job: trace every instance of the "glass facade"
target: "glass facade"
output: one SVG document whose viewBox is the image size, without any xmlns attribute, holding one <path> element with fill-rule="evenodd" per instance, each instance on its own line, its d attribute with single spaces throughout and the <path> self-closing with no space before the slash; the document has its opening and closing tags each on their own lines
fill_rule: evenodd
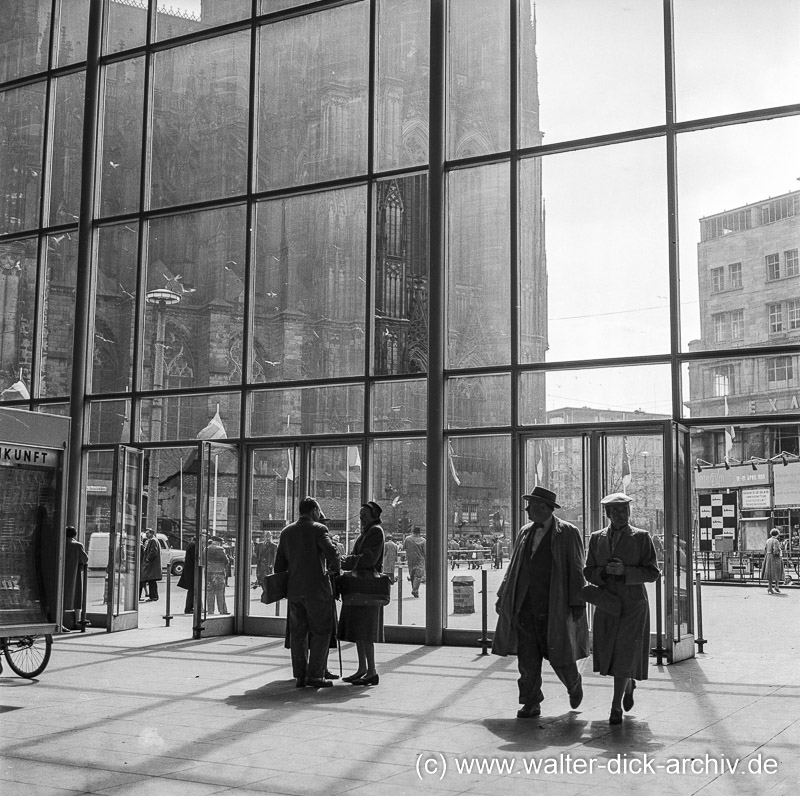
<svg viewBox="0 0 800 796">
<path fill-rule="evenodd" d="M 797 451 L 800 365 L 800 196 L 785 165 L 795 156 L 800 122 L 794 41 L 798 10 L 789 2 L 729 5 L 721 0 L 536 0 L 259 0 L 33 0 L 0 4 L 0 398 L 22 408 L 63 413 L 70 400 L 84 459 L 77 478 L 80 510 L 99 530 L 109 509 L 112 447 L 120 442 L 145 448 L 145 517 L 181 545 L 213 523 L 239 566 L 255 560 L 265 538 L 291 519 L 301 494 L 315 491 L 343 544 L 356 532 L 359 502 L 377 499 L 403 567 L 402 539 L 416 526 L 426 535 L 436 569 L 416 603 L 398 586 L 386 620 L 404 626 L 429 624 L 441 605 L 447 628 L 478 628 L 481 612 L 462 614 L 452 578 L 488 567 L 490 604 L 503 573 L 489 567 L 496 541 L 506 556 L 524 519 L 520 498 L 537 482 L 558 489 L 561 503 L 587 536 L 598 516 L 586 507 L 600 485 L 648 492 L 641 519 L 654 535 L 664 534 L 668 484 L 688 469 L 678 456 L 729 467 Z M 611 460 L 622 462 L 626 430 L 667 421 L 692 428 L 691 448 L 642 435 L 625 482 Z M 563 444 L 546 429 L 567 425 L 562 442 L 587 429 L 615 428 L 595 492 L 588 487 L 586 444 Z M 238 619 L 267 611 L 230 588 Z M 213 461 L 226 463 L 213 504 L 204 490 Z M 245 455 L 207 454 L 199 441 L 224 439 Z M 752 53 L 770 41 L 763 58 L 740 59 L 728 36 Z"/>
</svg>

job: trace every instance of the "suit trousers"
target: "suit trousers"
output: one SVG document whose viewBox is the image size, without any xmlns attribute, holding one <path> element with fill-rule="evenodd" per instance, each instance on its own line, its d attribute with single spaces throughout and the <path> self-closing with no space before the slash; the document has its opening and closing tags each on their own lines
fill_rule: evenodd
<svg viewBox="0 0 800 796">
<path fill-rule="evenodd" d="M 332 602 L 330 598 L 319 600 L 302 597 L 296 600 L 288 600 L 288 614 L 291 656 L 294 677 L 302 679 L 323 679 L 326 667 L 331 632 L 332 614 Z"/>
<path fill-rule="evenodd" d="M 535 614 L 522 611 L 515 616 L 515 627 L 517 635 L 517 653 L 520 676 L 518 680 L 519 692 L 519 704 L 540 704 L 544 698 L 541 688 L 542 682 L 542 661 L 548 658 L 548 615 L 539 613 Z M 580 677 L 575 661 L 562 666 L 551 665 L 554 671 L 569 692 L 576 686 Z"/>
</svg>

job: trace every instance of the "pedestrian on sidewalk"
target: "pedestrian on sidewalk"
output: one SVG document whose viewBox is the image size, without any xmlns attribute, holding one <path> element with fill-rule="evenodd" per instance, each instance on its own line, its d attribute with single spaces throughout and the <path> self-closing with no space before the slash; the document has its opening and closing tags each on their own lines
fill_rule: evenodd
<svg viewBox="0 0 800 796">
<path fill-rule="evenodd" d="M 779 540 L 780 533 L 778 528 L 773 528 L 770 533 L 770 536 L 765 545 L 765 553 L 760 577 L 768 582 L 768 594 L 780 593 L 779 582 L 783 580 L 784 576 L 784 570 L 781 547 Z"/>
</svg>

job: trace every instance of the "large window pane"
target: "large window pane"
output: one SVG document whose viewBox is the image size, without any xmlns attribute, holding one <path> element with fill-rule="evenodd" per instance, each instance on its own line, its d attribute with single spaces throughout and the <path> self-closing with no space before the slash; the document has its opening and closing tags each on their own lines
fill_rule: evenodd
<svg viewBox="0 0 800 796">
<path fill-rule="evenodd" d="M 367 162 L 368 50 L 368 4 L 363 2 L 263 26 L 260 32 L 261 63 L 259 76 L 258 187 L 262 190 L 356 175 L 365 172 Z"/>
<path fill-rule="evenodd" d="M 52 0 L 25 0 L 25 2 L 4 2 L 0 8 L 0 83 L 46 70 L 49 65 L 49 54 Z"/>
<path fill-rule="evenodd" d="M 137 275 L 138 224 L 130 224 L 100 228 L 97 233 L 97 260 L 95 275 L 93 329 L 90 339 L 89 361 L 91 365 L 89 391 L 93 394 L 130 391 L 133 381 L 132 364 Z"/>
<path fill-rule="evenodd" d="M 499 540 L 507 558 L 511 543 L 513 508 L 511 501 L 511 439 L 507 436 L 486 436 L 482 437 L 450 437 L 447 443 L 448 474 L 446 478 L 446 524 L 442 531 L 446 533 L 449 565 L 445 572 L 447 586 L 446 625 L 451 628 L 481 628 L 481 613 L 482 569 L 487 570 L 487 597 L 490 608 L 495 604 L 497 591 L 505 571 L 492 567 L 494 543 Z"/>
<path fill-rule="evenodd" d="M 478 377 L 455 377 L 447 379 L 445 387 L 447 414 L 446 424 L 448 428 L 467 428 L 509 425 L 511 417 L 510 395 L 511 379 L 509 375 L 493 375 Z"/>
<path fill-rule="evenodd" d="M 31 359 L 35 312 L 37 257 L 37 241 L 32 239 L 0 244 L 0 305 L 4 309 L 0 315 L 0 401 L 18 401 L 27 399 L 32 392 L 31 373 Z"/>
<path fill-rule="evenodd" d="M 795 160 L 800 129 L 798 117 L 746 124 L 684 134 L 678 137 L 678 160 L 681 317 L 683 350 L 696 351 L 770 344 L 797 345 L 800 338 L 800 271 L 798 229 L 800 222 L 800 192 L 797 188 L 797 174 L 786 166 Z"/>
<path fill-rule="evenodd" d="M 38 83 L 15 90 L 0 92 L 0 233 L 8 233 L 35 228 L 39 224 L 44 127 L 45 83 Z"/>
<path fill-rule="evenodd" d="M 672 404 L 670 368 L 667 364 L 570 370 L 551 372 L 533 372 L 521 374 L 519 384 L 519 424 L 529 425 L 545 423 L 552 424 L 615 422 L 620 421 L 642 421 L 670 418 Z"/>
<path fill-rule="evenodd" d="M 254 309 L 251 378 L 252 382 L 329 378 L 364 374 L 366 287 L 365 259 L 366 251 L 366 191 L 364 187 L 353 188 L 265 202 L 257 206 Z"/>
<path fill-rule="evenodd" d="M 548 143 L 665 124 L 663 33 L 663 10 L 661 0 L 602 0 L 538 0 L 520 3 L 520 145 L 527 147 Z"/>
<path fill-rule="evenodd" d="M 507 165 L 493 165 L 487 167 L 456 171 L 448 174 L 447 189 L 449 198 L 447 222 L 447 367 L 454 368 L 499 365 L 510 362 L 510 329 L 509 190 Z"/>
<path fill-rule="evenodd" d="M 452 159 L 486 154 L 509 149 L 510 108 L 509 89 L 509 15 L 504 3 L 493 0 L 451 0 L 449 6 L 447 112 L 447 156 Z"/>
<path fill-rule="evenodd" d="M 250 39 L 247 31 L 169 50 L 155 55 L 154 64 L 151 205 L 157 207 L 242 194 L 246 186 L 247 134 Z"/>
<path fill-rule="evenodd" d="M 372 431 L 405 431 L 415 429 L 425 429 L 427 425 L 427 383 L 423 379 L 413 381 L 394 381 L 383 383 L 375 383 L 373 387 L 371 408 L 372 412 Z"/>
<path fill-rule="evenodd" d="M 254 392 L 251 398 L 249 417 L 249 436 L 289 436 L 313 434 L 360 432 L 364 425 L 364 390 L 362 385 L 338 385 L 291 389 L 278 389 Z"/>
<path fill-rule="evenodd" d="M 86 60 L 87 56 L 89 9 L 91 0 L 59 0 L 58 4 L 59 22 L 59 35 L 55 37 L 56 65 L 60 67 Z"/>
<path fill-rule="evenodd" d="M 139 407 L 138 441 L 143 443 L 173 440 L 183 440 L 202 439 L 206 440 L 240 437 L 240 395 L 235 393 L 226 394 L 178 396 L 165 395 L 161 397 L 142 400 Z"/>
<path fill-rule="evenodd" d="M 412 597 L 407 554 L 403 542 L 417 526 L 424 537 L 432 536 L 426 530 L 426 442 L 424 438 L 384 439 L 375 441 L 371 451 L 371 478 L 369 492 L 370 499 L 377 501 L 384 509 L 381 517 L 386 537 L 383 571 L 395 579 L 391 592 L 391 602 L 384 610 L 384 621 L 388 624 L 425 626 L 425 600 Z M 424 585 L 419 596 L 425 598 Z"/>
<path fill-rule="evenodd" d="M 41 397 L 70 396 L 71 384 L 73 357 L 73 342 L 75 315 L 74 311 L 77 268 L 78 234 L 73 231 L 48 236 L 45 240 L 46 249 L 45 262 L 47 277 L 45 281 L 41 319 L 41 349 L 40 380 L 37 394 Z"/>
<path fill-rule="evenodd" d="M 156 38 L 160 40 L 178 36 L 250 17 L 251 0 L 155 0 L 156 14 Z"/>
<path fill-rule="evenodd" d="M 98 166 L 100 186 L 100 215 L 114 215 L 135 212 L 139 207 L 144 83 L 144 59 L 139 58 L 110 65 L 105 69 L 102 140 Z"/>
<path fill-rule="evenodd" d="M 427 372 L 428 354 L 428 278 L 427 175 L 417 175 L 405 178 L 397 178 L 376 183 L 374 194 L 375 208 L 374 237 L 374 301 L 374 372 L 379 375 Z"/>
<path fill-rule="evenodd" d="M 548 361 L 557 361 L 669 352 L 670 341 L 668 246 L 664 139 L 655 139 L 553 156 L 542 160 L 546 229 L 539 194 L 536 160 L 523 161 L 520 173 L 520 234 L 522 255 L 520 332 L 523 336 L 521 355 L 524 363 L 542 355 L 545 334 Z M 547 291 L 546 328 L 543 317 L 543 291 Z M 541 269 L 546 261 L 546 283 Z"/>
<path fill-rule="evenodd" d="M 77 222 L 80 206 L 83 124 L 85 73 L 81 72 L 53 80 L 53 91 L 55 95 L 55 106 L 52 121 L 52 152 L 49 172 L 50 192 L 49 218 L 51 224 L 68 224 Z"/>
<path fill-rule="evenodd" d="M 116 400 L 114 401 L 93 401 L 89 403 L 89 422 L 85 431 L 87 444 L 113 444 L 130 442 L 131 428 L 130 401 Z"/>
<path fill-rule="evenodd" d="M 800 51 L 797 46 L 797 38 L 800 27 L 800 6 L 793 0 L 762 0 L 758 3 L 732 2 L 725 0 L 675 0 L 675 43 L 676 102 L 679 119 L 699 118 L 788 104 L 797 103 L 797 75 L 800 70 Z"/>
<path fill-rule="evenodd" d="M 226 208 L 171 217 L 150 222 L 143 335 L 142 384 L 144 389 L 169 389 L 242 383 L 242 342 L 245 286 L 244 279 L 245 213 L 243 206 Z"/>
<path fill-rule="evenodd" d="M 377 170 L 384 170 L 424 165 L 428 159 L 429 20 L 429 0 L 380 0 L 378 10 L 377 97 L 377 120 L 375 134 Z"/>
</svg>

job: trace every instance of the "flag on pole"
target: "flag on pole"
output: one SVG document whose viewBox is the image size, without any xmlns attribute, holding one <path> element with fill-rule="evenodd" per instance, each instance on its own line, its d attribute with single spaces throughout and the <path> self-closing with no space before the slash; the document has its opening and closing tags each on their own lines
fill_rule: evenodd
<svg viewBox="0 0 800 796">
<path fill-rule="evenodd" d="M 4 390 L 0 394 L 0 398 L 10 401 L 23 399 L 27 400 L 31 397 L 25 383 L 20 379 Z"/>
<path fill-rule="evenodd" d="M 288 468 L 286 476 L 286 481 L 294 481 L 294 472 L 292 454 L 291 450 L 287 449 L 288 464 Z"/>
<path fill-rule="evenodd" d="M 223 439 L 227 439 L 227 433 L 221 420 L 219 412 L 219 406 L 214 416 L 204 428 L 197 434 L 197 439 L 204 440 Z"/>
<path fill-rule="evenodd" d="M 623 493 L 627 493 L 627 489 L 631 481 L 632 477 L 626 435 L 623 438 L 622 474 L 622 489 Z"/>
<path fill-rule="evenodd" d="M 456 469 L 454 461 L 455 455 L 453 449 L 451 440 L 448 439 L 447 446 L 448 458 L 451 474 L 456 485 L 459 486 L 461 485 L 461 480 Z"/>
<path fill-rule="evenodd" d="M 542 447 L 540 443 L 537 447 L 538 447 L 538 459 L 536 464 L 535 471 L 534 486 L 540 486 L 543 482 L 543 466 L 544 468 L 543 459 Z"/>
<path fill-rule="evenodd" d="M 359 446 L 348 446 L 348 467 L 361 467 L 361 460 Z"/>
<path fill-rule="evenodd" d="M 735 439 L 735 430 L 733 425 L 725 427 L 725 460 L 727 461 L 731 457 L 733 446 Z M 724 399 L 724 413 L 727 418 L 729 411 L 727 396 L 725 394 Z"/>
</svg>

